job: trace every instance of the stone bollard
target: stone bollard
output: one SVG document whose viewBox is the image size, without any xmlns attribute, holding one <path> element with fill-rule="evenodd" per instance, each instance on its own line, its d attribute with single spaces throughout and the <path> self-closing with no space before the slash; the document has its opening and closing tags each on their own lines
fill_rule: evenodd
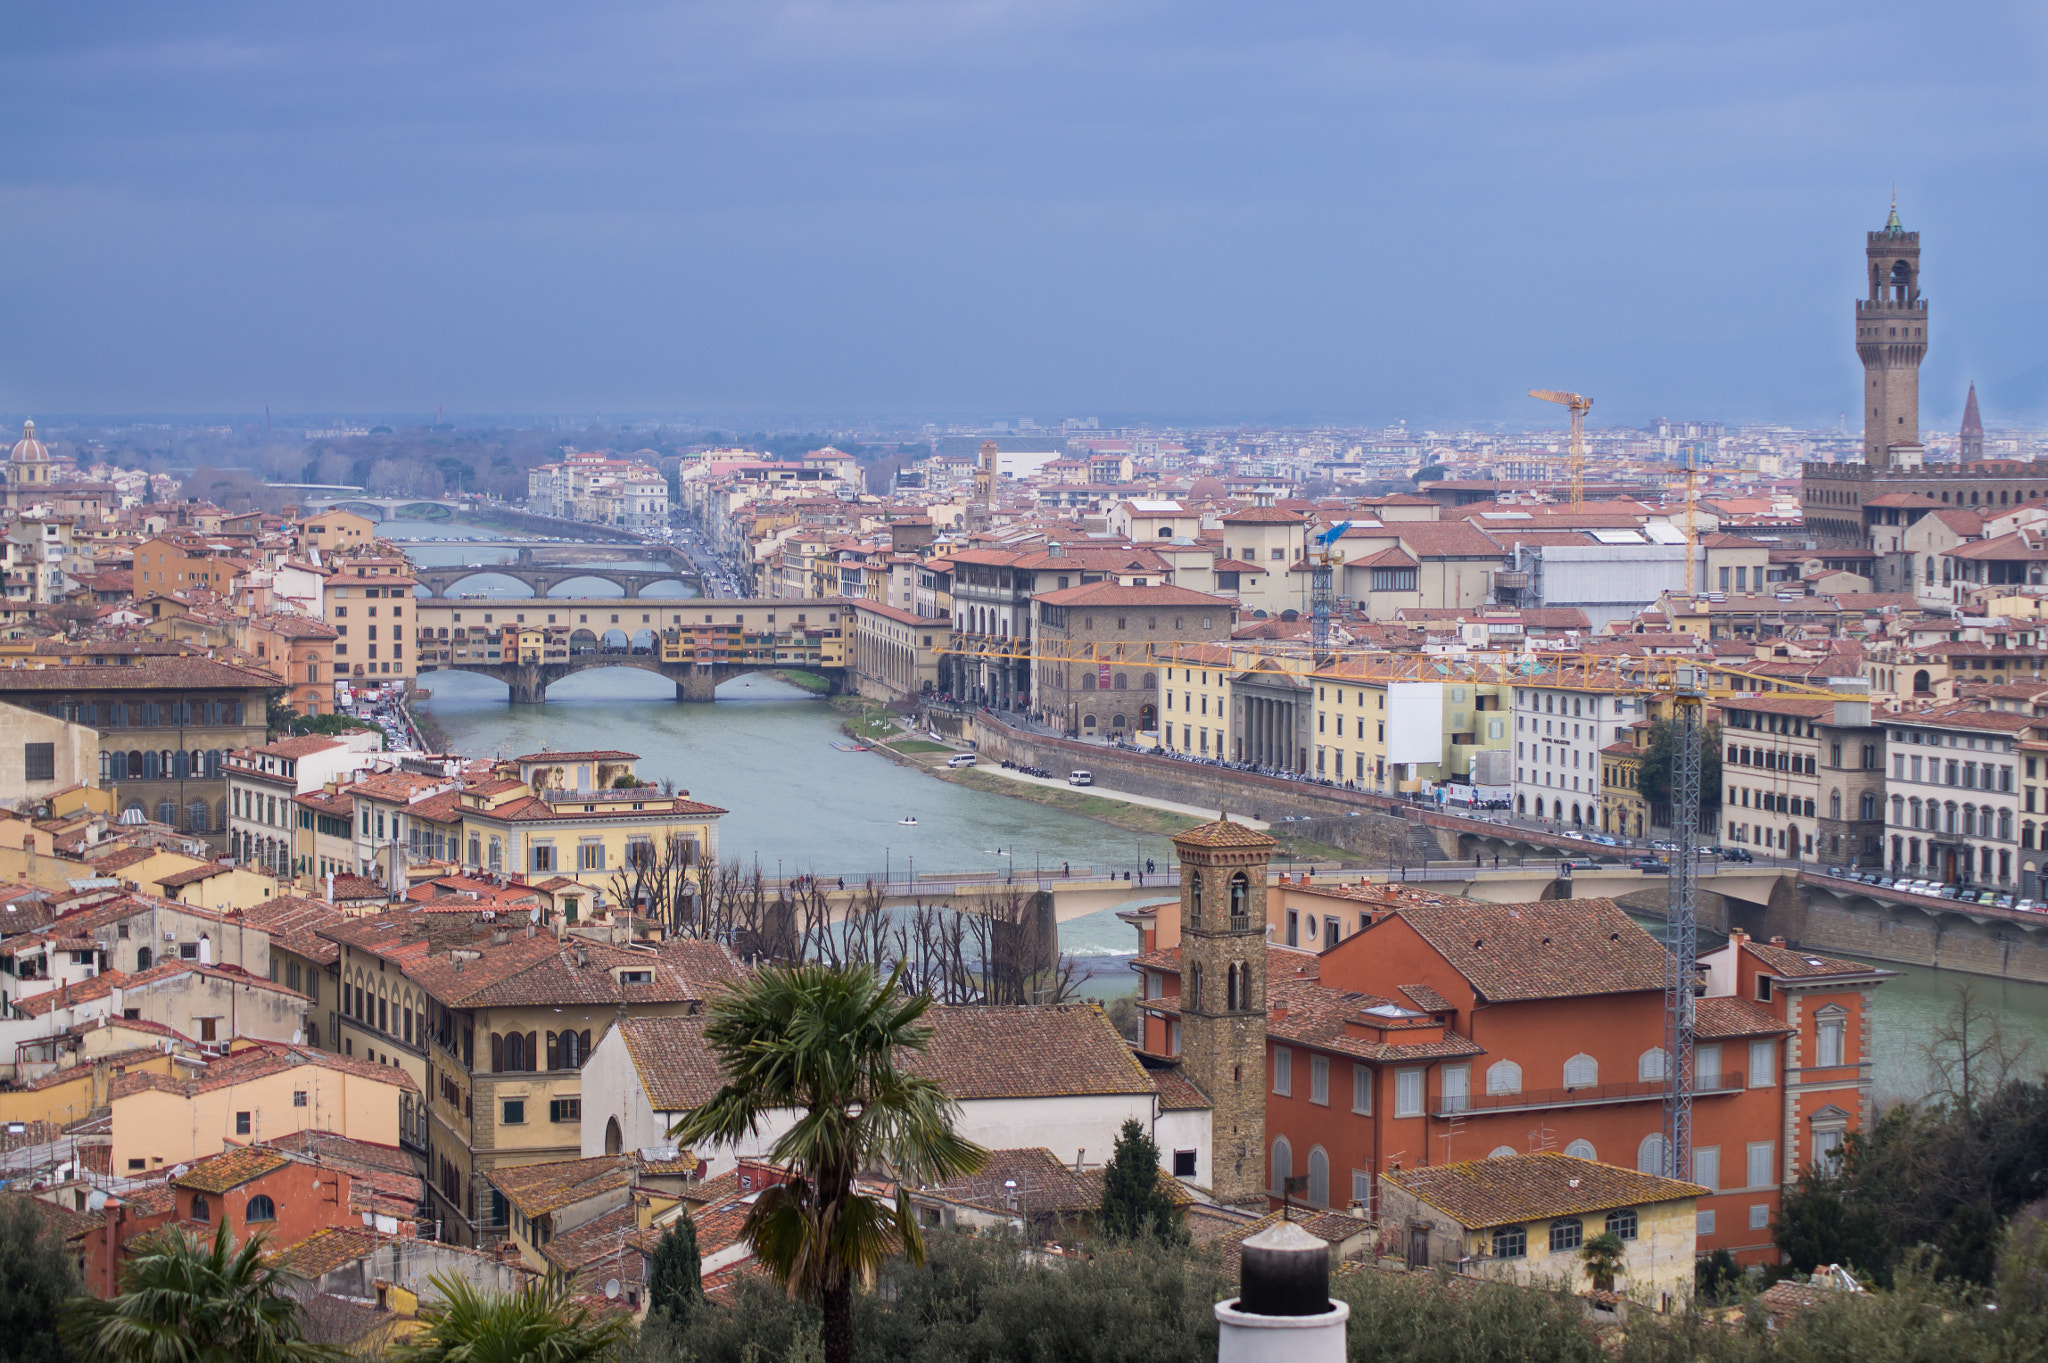
<svg viewBox="0 0 2048 1363">
<path fill-rule="evenodd" d="M 1344 1363 L 1349 1306 L 1329 1300 L 1329 1249 L 1324 1241 L 1285 1221 L 1249 1238 L 1242 1244 L 1241 1296 L 1213 1307 L 1220 1327 L 1219 1363 Z"/>
</svg>

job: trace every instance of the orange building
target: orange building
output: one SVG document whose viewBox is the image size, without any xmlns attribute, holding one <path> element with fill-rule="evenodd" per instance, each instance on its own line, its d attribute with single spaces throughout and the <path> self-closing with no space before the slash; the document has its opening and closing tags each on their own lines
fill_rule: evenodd
<svg viewBox="0 0 2048 1363">
<path fill-rule="evenodd" d="M 203 587 L 224 596 L 228 594 L 235 579 L 254 567 L 250 561 L 212 552 L 205 543 L 187 543 L 165 537 L 152 537 L 136 547 L 133 562 L 133 590 L 137 598 Z"/>
<path fill-rule="evenodd" d="M 335 628 L 306 616 L 277 614 L 252 617 L 247 623 L 245 649 L 259 660 L 261 666 L 280 678 L 289 690 L 285 702 L 295 714 L 314 716 L 333 711 Z"/>
<path fill-rule="evenodd" d="M 336 561 L 327 586 L 327 615 L 337 634 L 333 649 L 334 677 L 368 685 L 415 678 L 417 658 L 407 646 L 413 621 L 414 580 L 409 564 L 401 555 L 355 557 Z"/>
<path fill-rule="evenodd" d="M 1317 887 L 1333 906 L 1320 948 L 1267 948 L 1267 1185 L 1304 1173 L 1315 1206 L 1371 1205 L 1379 1172 L 1550 1150 L 1650 1172 L 1663 1172 L 1666 1072 L 1663 946 L 1608 899 L 1486 904 L 1447 896 Z M 1892 973 L 1738 938 L 1705 961 L 1709 992 L 1697 1005 L 1692 1180 L 1714 1190 L 1698 1202 L 1700 1251 L 1726 1248 L 1745 1261 L 1776 1260 L 1770 1233 L 1785 1185 L 1871 1120 L 1871 1053 L 1864 1024 L 1872 989 Z M 1178 1054 L 1179 951 L 1173 930 L 1133 914 L 1141 929 L 1146 1052 Z"/>
</svg>

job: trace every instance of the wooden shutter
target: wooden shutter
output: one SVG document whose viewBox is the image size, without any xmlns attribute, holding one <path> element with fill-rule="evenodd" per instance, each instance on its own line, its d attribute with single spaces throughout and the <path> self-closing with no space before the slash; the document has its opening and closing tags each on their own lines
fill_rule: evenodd
<svg viewBox="0 0 2048 1363">
<path fill-rule="evenodd" d="M 504 1064 L 504 1052 L 503 1039 L 500 1034 L 493 1032 L 490 1036 L 490 1055 L 492 1072 L 503 1072 Z"/>
</svg>

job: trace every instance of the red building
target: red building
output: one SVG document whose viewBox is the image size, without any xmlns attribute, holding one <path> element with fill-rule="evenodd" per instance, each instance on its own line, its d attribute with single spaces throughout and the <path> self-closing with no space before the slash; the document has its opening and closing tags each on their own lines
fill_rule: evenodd
<svg viewBox="0 0 2048 1363">
<path fill-rule="evenodd" d="M 169 1224 L 208 1238 L 224 1223 L 237 1244 L 258 1233 L 279 1251 L 330 1227 L 349 1227 L 394 1238 L 412 1238 L 424 1190 L 419 1178 L 401 1170 L 410 1160 L 401 1151 L 322 1133 L 298 1133 L 281 1143 L 232 1148 L 197 1162 L 159 1188 L 110 1200 L 96 1229 L 81 1241 L 87 1291 L 104 1297 L 116 1290 L 120 1260 L 134 1252 L 136 1239 Z"/>
<path fill-rule="evenodd" d="M 1267 1174 L 1270 1188 L 1290 1174 L 1307 1174 L 1310 1202 L 1321 1206 L 1370 1205 L 1379 1172 L 1549 1149 L 1651 1173 L 1663 1171 L 1666 1073 L 1663 946 L 1608 899 L 1505 904 L 1286 883 L 1268 913 L 1300 912 L 1306 899 L 1330 899 L 1322 950 L 1269 946 L 1267 977 Z M 1692 1179 L 1717 1191 L 1699 1202 L 1701 1251 L 1725 1247 L 1745 1260 L 1776 1259 L 1770 1231 L 1785 1183 L 1870 1120 L 1871 1055 L 1865 1021 L 1872 991 L 1890 972 L 1738 937 L 1704 960 L 1708 994 L 1697 1003 Z M 1178 946 L 1156 942 L 1175 933 L 1141 921 L 1146 1051 L 1171 1056 L 1177 1049 Z"/>
</svg>

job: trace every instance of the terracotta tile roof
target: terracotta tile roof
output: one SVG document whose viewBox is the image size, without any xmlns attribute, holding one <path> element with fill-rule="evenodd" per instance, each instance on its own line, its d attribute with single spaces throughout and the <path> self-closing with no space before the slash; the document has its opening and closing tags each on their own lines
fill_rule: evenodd
<svg viewBox="0 0 2048 1363">
<path fill-rule="evenodd" d="M 1620 1168 L 1553 1152 L 1545 1152 L 1386 1172 L 1381 1177 L 1449 1215 L 1469 1230 L 1705 1196 L 1711 1191 L 1699 1185 Z"/>
<path fill-rule="evenodd" d="M 184 689 L 241 690 L 276 687 L 277 681 L 272 674 L 195 656 L 157 657 L 146 665 L 63 666 L 38 669 L 0 669 L 0 694 L 18 691 L 52 691 Z"/>
<path fill-rule="evenodd" d="M 1711 997 L 1698 1000 L 1695 1009 L 1697 1036 L 1703 1040 L 1732 1039 L 1781 1035 L 1792 1031 L 1789 1026 L 1755 1003 L 1738 997 Z"/>
<path fill-rule="evenodd" d="M 262 1147 L 253 1146 L 229 1149 L 197 1162 L 183 1175 L 173 1180 L 176 1186 L 211 1193 L 224 1193 L 291 1163 L 288 1156 Z"/>
<path fill-rule="evenodd" d="M 1784 979 L 1797 979 L 1844 975 L 1893 974 L 1863 963 L 1828 957 L 1784 946 L 1758 943 L 1752 940 L 1743 944 L 1745 949 L 1774 975 Z"/>
<path fill-rule="evenodd" d="M 1222 518 L 1223 524 L 1301 524 L 1307 519 L 1301 512 L 1272 507 L 1246 507 L 1227 512 Z"/>
<path fill-rule="evenodd" d="M 1267 1036 L 1272 1041 L 1291 1042 L 1375 1061 L 1400 1062 L 1479 1055 L 1484 1048 L 1422 1017 L 1413 1019 L 1369 1017 L 1366 1009 L 1403 1006 L 1375 995 L 1337 989 L 1312 980 L 1274 980 L 1269 970 Z M 1361 1020 L 1377 1024 L 1370 1035 L 1354 1035 L 1347 1024 Z M 1413 1040 L 1403 1039 L 1404 1030 L 1414 1032 Z"/>
<path fill-rule="evenodd" d="M 1224 818 L 1173 835 L 1172 840 L 1176 845 L 1203 848 L 1243 848 L 1252 849 L 1277 847 L 1275 840 L 1263 832 Z"/>
<path fill-rule="evenodd" d="M 554 1237 L 541 1250 L 542 1256 L 563 1272 L 576 1276 L 590 1266 L 616 1264 L 638 1232 L 635 1209 L 628 1200 L 621 1205 L 588 1222 Z M 600 1284 L 604 1276 L 620 1276 L 615 1271 L 599 1276 Z"/>
<path fill-rule="evenodd" d="M 195 1078 L 182 1081 L 150 1073 L 130 1073 L 114 1080 L 109 1095 L 114 1100 L 152 1088 L 189 1097 L 302 1066 L 311 1065 L 395 1086 L 408 1091 L 418 1091 L 418 1084 L 401 1068 L 302 1046 L 279 1043 L 261 1043 L 214 1061 Z"/>
<path fill-rule="evenodd" d="M 1434 988 L 1426 984 L 1398 985 L 1399 991 L 1423 1011 L 1434 1013 L 1449 1013 L 1457 1011 L 1455 1006 Z"/>
<path fill-rule="evenodd" d="M 1125 586 L 1113 581 L 1104 581 L 1035 594 L 1033 599 L 1052 606 L 1095 606 L 1219 608 L 1227 612 L 1235 609 L 1238 603 L 1233 599 L 1169 585 Z"/>
<path fill-rule="evenodd" d="M 999 1212 L 1008 1209 L 1006 1182 L 1014 1179 L 1023 1209 L 1027 1214 L 1058 1213 L 1071 1214 L 1092 1213 L 1102 1205 L 1103 1186 L 1099 1168 L 1093 1175 L 1073 1171 L 1045 1148 L 990 1150 L 988 1160 L 978 1172 L 920 1190 L 935 1196 Z M 1182 1196 L 1192 1200 L 1182 1188 Z"/>
<path fill-rule="evenodd" d="M 1395 920 L 1407 923 L 1490 1003 L 1641 991 L 1663 991 L 1667 950 L 1632 920 L 1611 899 L 1573 899 L 1514 904 L 1478 904 L 1404 905 L 1394 917 L 1380 920 L 1364 932 L 1382 931 Z"/>
<path fill-rule="evenodd" d="M 934 1007 L 925 1015 L 933 1033 L 924 1050 L 902 1056 L 900 1062 L 909 1072 L 936 1080 L 954 1100 L 1053 1097 L 1154 1092 L 1154 1082 L 1105 1017 L 1092 1004 L 1051 1007 Z M 724 1084 L 724 1076 L 705 1049 L 702 1037 L 707 1017 L 635 1018 L 616 1024 L 655 1112 L 683 1112 L 701 1105 Z M 1057 1056 L 1060 1063 L 1048 1066 L 1045 1058 Z"/>
<path fill-rule="evenodd" d="M 60 1240 L 68 1241 L 85 1234 L 99 1227 L 103 1219 L 102 1214 L 85 1212 L 20 1193 L 6 1192 L 0 1194 L 0 1206 L 25 1206 L 41 1220 L 45 1228 Z"/>
<path fill-rule="evenodd" d="M 314 755 L 344 746 L 342 740 L 326 736 L 309 735 L 281 740 L 262 747 L 248 750 L 253 753 L 297 759 Z"/>
<path fill-rule="evenodd" d="M 60 1008 L 108 996 L 116 988 L 127 990 L 145 988 L 195 975 L 251 989 L 260 989 L 304 1001 L 304 995 L 283 985 L 232 966 L 204 965 L 195 960 L 174 960 L 140 972 L 128 973 L 110 970 L 90 979 L 23 1000 L 16 1000 L 13 1005 L 17 1012 L 30 1016 L 40 1016 Z"/>
<path fill-rule="evenodd" d="M 534 1217 L 595 1196 L 630 1187 L 634 1168 L 630 1155 L 607 1156 L 498 1169 L 487 1172 L 487 1180 L 525 1216 Z"/>
<path fill-rule="evenodd" d="M 1372 1224 L 1335 1212 L 1316 1212 L 1312 1209 L 1297 1205 L 1290 1211 L 1276 1210 L 1254 1219 L 1230 1225 L 1208 1239 L 1206 1243 L 1215 1247 L 1223 1262 L 1228 1280 L 1236 1281 L 1241 1263 L 1243 1241 L 1287 1220 L 1333 1245 L 1349 1239 L 1361 1229 L 1369 1229 Z"/>
<path fill-rule="evenodd" d="M 1177 1063 L 1166 1067 L 1147 1067 L 1159 1094 L 1160 1109 L 1164 1111 L 1206 1110 L 1212 1107 L 1211 1101 L 1185 1073 L 1181 1066 Z"/>
<path fill-rule="evenodd" d="M 330 1226 L 321 1228 L 297 1243 L 276 1251 L 269 1256 L 271 1266 L 302 1278 L 317 1278 L 373 1252 L 384 1238 L 371 1231 L 349 1226 Z"/>
<path fill-rule="evenodd" d="M 324 1163 L 338 1166 L 353 1172 L 394 1174 L 412 1177 L 416 1171 L 413 1157 L 401 1149 L 347 1137 L 332 1132 L 307 1129 L 263 1142 L 267 1147 L 289 1153 L 313 1157 Z"/>
<path fill-rule="evenodd" d="M 339 949 L 334 942 L 318 934 L 320 928 L 346 921 L 346 916 L 325 900 L 296 896 L 278 896 L 242 911 L 241 918 L 247 926 L 265 931 L 274 945 L 321 964 L 331 964 L 339 958 Z"/>
</svg>

